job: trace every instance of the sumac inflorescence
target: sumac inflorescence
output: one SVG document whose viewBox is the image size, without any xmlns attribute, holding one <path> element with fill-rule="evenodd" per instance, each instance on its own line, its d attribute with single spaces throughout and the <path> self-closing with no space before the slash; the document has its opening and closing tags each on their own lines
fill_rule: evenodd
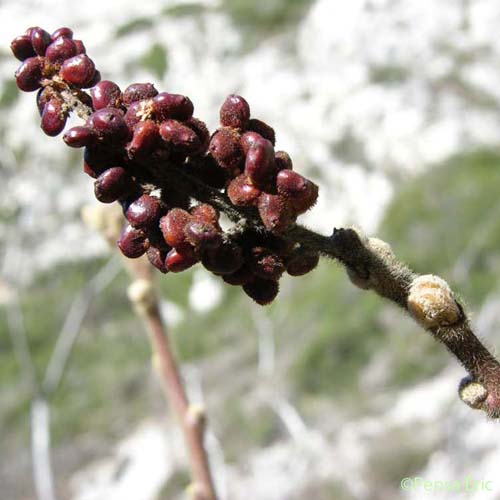
<svg viewBox="0 0 500 500">
<path fill-rule="evenodd" d="M 24 91 L 36 91 L 42 131 L 53 137 L 63 131 L 69 113 L 75 109 L 86 123 L 69 129 L 62 138 L 69 147 L 84 148 L 84 171 L 95 179 L 94 188 L 96 198 L 103 203 L 120 202 L 127 223 L 117 244 L 125 256 L 136 259 L 146 253 L 151 264 L 163 273 L 184 271 L 199 262 L 208 270 L 222 278 L 228 284 L 241 286 L 247 295 L 262 305 L 269 303 L 278 295 L 280 277 L 286 272 L 293 276 L 303 275 L 315 268 L 319 259 L 319 253 L 307 249 L 286 236 L 298 216 L 314 206 L 318 195 L 318 186 L 293 170 L 292 161 L 285 151 L 275 151 L 275 132 L 269 125 L 252 117 L 247 101 L 239 95 L 229 95 L 220 109 L 220 128 L 210 135 L 204 122 L 193 117 L 193 104 L 187 96 L 158 91 L 152 83 L 133 83 L 122 91 L 114 82 L 102 80 L 82 42 L 73 38 L 70 28 L 60 28 L 51 35 L 40 27 L 32 27 L 11 42 L 12 53 L 23 62 L 16 73 L 17 86 Z M 220 208 L 227 212 L 234 224 L 225 232 L 220 225 Z"/>
</svg>

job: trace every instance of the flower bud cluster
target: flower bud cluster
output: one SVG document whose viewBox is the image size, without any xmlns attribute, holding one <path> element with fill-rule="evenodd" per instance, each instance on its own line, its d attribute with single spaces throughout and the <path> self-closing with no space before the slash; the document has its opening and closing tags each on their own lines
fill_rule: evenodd
<svg viewBox="0 0 500 500">
<path fill-rule="evenodd" d="M 66 90 L 75 92 L 83 88 L 93 87 L 100 79 L 100 74 L 96 69 L 94 63 L 86 54 L 86 50 L 82 41 L 73 39 L 73 32 L 69 28 L 63 27 L 56 30 L 52 35 L 40 27 L 32 27 L 26 30 L 25 34 L 17 37 L 11 42 L 11 49 L 15 57 L 22 62 L 15 75 L 18 89 L 28 92 L 38 90 L 37 103 L 41 118 L 41 128 L 47 135 L 52 136 L 58 135 L 64 128 L 69 111 L 68 105 L 60 95 L 61 91 Z"/>
<path fill-rule="evenodd" d="M 151 264 L 163 273 L 183 271 L 200 262 L 206 269 L 219 276 L 228 284 L 241 286 L 247 295 L 260 304 L 270 303 L 278 294 L 280 277 L 286 272 L 293 276 L 303 275 L 316 267 L 320 256 L 287 239 L 286 234 L 297 218 L 315 204 L 318 194 L 318 186 L 294 171 L 289 155 L 283 151 L 275 151 L 275 132 L 269 125 L 251 116 L 249 105 L 243 97 L 230 94 L 220 109 L 220 128 L 211 135 L 202 121 L 193 117 L 194 108 L 190 99 L 182 95 L 159 91 L 150 83 L 133 83 L 123 90 L 114 82 L 101 79 L 80 41 L 74 40 L 72 31 L 62 27 L 51 35 L 40 28 L 32 28 L 12 41 L 11 48 L 15 56 L 24 62 L 16 73 L 17 86 L 23 91 L 38 90 L 37 102 L 42 118 L 42 129 L 49 135 L 56 135 L 63 131 L 70 108 L 64 90 L 76 97 L 89 110 L 85 124 L 68 129 L 62 138 L 69 147 L 84 148 L 84 171 L 94 179 L 94 194 L 101 203 L 120 202 L 127 222 L 117 244 L 125 256 L 134 259 L 146 254 Z M 241 223 L 227 231 L 222 230 L 218 204 L 208 199 L 200 200 L 187 178 L 208 187 L 246 220 L 245 214 L 258 223 Z M 90 95 L 84 92 L 83 88 L 90 88 Z"/>
</svg>

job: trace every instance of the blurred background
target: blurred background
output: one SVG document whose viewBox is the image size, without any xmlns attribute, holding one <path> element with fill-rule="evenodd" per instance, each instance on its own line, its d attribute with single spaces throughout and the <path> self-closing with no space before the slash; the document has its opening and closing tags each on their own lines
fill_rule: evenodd
<svg viewBox="0 0 500 500">
<path fill-rule="evenodd" d="M 0 0 L 0 357 L 0 483 L 2 499 L 34 499 L 30 446 L 32 423 L 47 418 L 47 407 L 34 405 L 33 378 L 42 380 L 58 338 L 74 338 L 73 351 L 59 384 L 49 399 L 52 457 L 58 498 L 77 500 L 159 500 L 180 498 L 189 480 L 182 440 L 151 369 L 150 351 L 142 325 L 131 310 L 125 293 L 130 279 L 98 233 L 86 228 L 79 217 L 83 206 L 94 203 L 92 182 L 82 172 L 80 153 L 41 133 L 33 95 L 18 93 L 12 77 L 17 65 L 9 50 L 10 40 L 34 24 L 51 31 L 61 26 L 71 26 L 104 76 L 124 87 L 133 82 L 153 81 L 158 89 L 189 95 L 195 105 L 195 115 L 215 129 L 220 105 L 229 93 L 241 93 L 250 103 L 253 116 L 271 123 L 277 131 L 277 148 L 289 151 L 298 169 L 320 185 L 320 202 L 301 222 L 324 233 L 351 223 L 390 242 L 398 255 L 419 272 L 440 274 L 457 290 L 471 313 L 475 329 L 490 347 L 500 346 L 500 202 L 498 197 L 500 182 L 500 3 L 495 0 L 349 0 L 244 0 L 79 2 Z M 444 349 L 393 306 L 351 285 L 339 265 L 323 261 L 317 270 L 302 278 L 284 277 L 280 295 L 273 305 L 263 309 L 198 267 L 178 275 L 158 276 L 162 308 L 180 359 L 190 398 L 206 405 L 209 419 L 208 447 L 221 499 L 318 500 L 423 498 L 426 493 L 400 491 L 400 480 L 407 475 L 433 480 L 493 480 L 493 490 L 469 493 L 468 498 L 500 498 L 500 427 L 460 403 L 455 392 L 464 372 Z M 32 372 L 18 361 L 28 346 L 35 363 Z M 438 498 L 457 498 L 456 492 L 442 492 Z"/>
</svg>

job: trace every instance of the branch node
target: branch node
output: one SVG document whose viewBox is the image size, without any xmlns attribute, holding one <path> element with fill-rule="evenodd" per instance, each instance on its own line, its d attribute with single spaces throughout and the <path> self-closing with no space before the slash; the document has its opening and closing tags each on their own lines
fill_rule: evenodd
<svg viewBox="0 0 500 500">
<path fill-rule="evenodd" d="M 414 279 L 410 287 L 407 304 L 409 312 L 419 324 L 428 329 L 436 329 L 440 327 L 445 327 L 453 325 L 459 322 L 463 317 L 462 310 L 457 303 L 454 297 L 451 289 L 446 281 L 439 277 L 434 275 L 423 275 Z"/>
<path fill-rule="evenodd" d="M 204 431 L 206 423 L 206 414 L 205 407 L 200 404 L 190 404 L 188 408 L 185 416 L 185 420 L 187 425 L 198 429 L 202 432 Z"/>
<path fill-rule="evenodd" d="M 474 409 L 482 409 L 485 401 L 488 395 L 487 389 L 481 384 L 476 381 L 469 375 L 461 380 L 458 390 L 459 397 L 462 401 L 469 406 Z"/>
<path fill-rule="evenodd" d="M 130 300 L 141 315 L 145 315 L 152 311 L 156 306 L 156 298 L 153 284 L 151 280 L 143 279 L 137 279 L 131 283 L 131 284 L 128 288 L 127 293 Z"/>
</svg>

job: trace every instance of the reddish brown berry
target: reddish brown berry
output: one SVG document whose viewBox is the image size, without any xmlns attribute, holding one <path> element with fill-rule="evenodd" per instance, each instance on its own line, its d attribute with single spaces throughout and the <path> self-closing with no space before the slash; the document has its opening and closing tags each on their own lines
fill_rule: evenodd
<svg viewBox="0 0 500 500">
<path fill-rule="evenodd" d="M 123 230 L 118 241 L 118 246 L 123 254 L 124 255 L 129 258 L 137 258 L 143 255 L 146 251 L 149 245 L 145 233 L 141 230 L 133 228 L 131 225 L 126 225 Z"/>
<path fill-rule="evenodd" d="M 212 137 L 210 142 L 209 149 L 211 155 L 224 170 L 226 170 L 230 177 L 234 177 L 238 175 L 243 158 L 243 153 L 239 141 L 240 137 L 239 134 L 235 129 L 223 128 L 217 131 Z"/>
<path fill-rule="evenodd" d="M 36 56 L 35 50 L 33 48 L 30 37 L 26 35 L 22 35 L 17 37 L 12 40 L 10 47 L 15 57 L 21 61 L 23 61 L 28 58 Z"/>
<path fill-rule="evenodd" d="M 135 126 L 132 140 L 127 147 L 127 150 L 130 158 L 144 156 L 154 150 L 158 143 L 159 137 L 159 132 L 157 124 L 151 120 L 139 121 Z"/>
<path fill-rule="evenodd" d="M 77 51 L 76 46 L 72 40 L 68 38 L 63 37 L 59 37 L 48 46 L 46 50 L 45 56 L 47 60 L 53 63 L 61 63 L 66 60 L 76 55 Z"/>
<path fill-rule="evenodd" d="M 169 119 L 160 125 L 159 132 L 162 138 L 168 145 L 174 151 L 187 154 L 196 152 L 200 150 L 201 146 L 198 136 L 192 129 L 173 119 Z"/>
<path fill-rule="evenodd" d="M 247 101 L 242 97 L 234 94 L 227 97 L 220 110 L 220 122 L 222 126 L 235 128 L 243 130 L 247 128 L 250 117 L 250 109 Z"/>
<path fill-rule="evenodd" d="M 73 31 L 69 28 L 65 27 L 61 27 L 56 30 L 52 33 L 51 38 L 54 42 L 57 39 L 61 37 L 72 39 L 73 37 Z"/>
<path fill-rule="evenodd" d="M 97 199 L 103 203 L 111 203 L 130 193 L 134 186 L 134 183 L 132 179 L 122 167 L 112 167 L 103 172 L 97 179 L 94 184 L 94 192 Z"/>
<path fill-rule="evenodd" d="M 124 90 L 123 95 L 123 103 L 127 106 L 134 102 L 152 98 L 158 95 L 158 92 L 152 83 L 135 83 L 130 85 Z"/>
<path fill-rule="evenodd" d="M 168 252 L 159 249 L 153 246 L 150 246 L 147 251 L 146 254 L 149 261 L 152 265 L 164 274 L 168 272 L 168 270 L 165 264 Z"/>
<path fill-rule="evenodd" d="M 32 46 L 36 53 L 40 56 L 44 56 L 47 48 L 52 41 L 50 34 L 41 28 L 39 27 L 31 28 L 31 33 L 30 37 Z"/>
<path fill-rule="evenodd" d="M 248 130 L 255 132 L 259 134 L 264 138 L 270 141 L 274 147 L 275 144 L 275 132 L 273 128 L 266 123 L 260 120 L 256 119 L 250 119 L 248 127 Z"/>
<path fill-rule="evenodd" d="M 294 219 L 293 212 L 287 199 L 279 195 L 275 195 L 267 193 L 262 193 L 259 198 L 258 205 L 259 214 L 264 225 L 267 229 L 275 233 L 283 233 L 290 225 Z"/>
<path fill-rule="evenodd" d="M 260 139 L 252 144 L 247 153 L 245 161 L 245 173 L 250 181 L 255 185 L 262 188 L 269 184 L 272 180 L 275 173 L 274 154 L 274 149 L 270 141 L 264 139 Z"/>
<path fill-rule="evenodd" d="M 160 228 L 166 243 L 172 247 L 179 248 L 184 247 L 189 245 L 184 230 L 185 226 L 192 220 L 192 216 L 186 211 L 180 208 L 172 208 L 160 221 Z"/>
<path fill-rule="evenodd" d="M 241 174 L 230 182 L 227 188 L 227 194 L 232 203 L 237 206 L 255 206 L 261 193 L 260 189 L 253 185 L 245 174 Z"/>
<path fill-rule="evenodd" d="M 45 106 L 42 114 L 41 123 L 41 127 L 45 134 L 52 136 L 58 135 L 64 128 L 67 118 L 67 114 L 63 107 L 63 103 L 58 99 L 52 98 Z"/>
<path fill-rule="evenodd" d="M 316 202 L 318 195 L 318 186 L 309 180 L 297 173 L 291 170 L 285 169 L 278 173 L 276 182 L 278 193 L 288 199 L 293 207 L 296 214 L 302 214 L 313 206 Z"/>
<path fill-rule="evenodd" d="M 60 71 L 60 76 L 66 81 L 77 86 L 84 86 L 90 82 L 91 82 L 95 74 L 95 66 L 92 60 L 86 54 L 80 54 L 64 61 Z"/>
<path fill-rule="evenodd" d="M 194 219 L 186 224 L 184 231 L 187 241 L 197 249 L 201 249 L 202 250 L 210 248 L 215 248 L 221 245 L 222 241 L 222 236 L 219 228 L 211 224 Z"/>
<path fill-rule="evenodd" d="M 251 252 L 250 262 L 249 266 L 252 273 L 261 278 L 273 280 L 278 280 L 285 271 L 285 266 L 282 259 L 278 255 L 263 247 L 254 247 Z"/>
<path fill-rule="evenodd" d="M 198 221 L 205 222 L 212 225 L 217 228 L 219 228 L 219 219 L 220 215 L 217 209 L 215 209 L 212 205 L 206 204 L 199 204 L 191 209 L 191 214 L 194 219 Z"/>
<path fill-rule="evenodd" d="M 130 204 L 126 212 L 126 218 L 133 227 L 144 229 L 155 226 L 158 222 L 161 215 L 161 204 L 158 198 L 152 196 L 147 194 L 146 193 Z"/>
<path fill-rule="evenodd" d="M 102 80 L 91 89 L 92 103 L 94 109 L 97 110 L 108 107 L 117 108 L 120 106 L 121 100 L 121 91 L 118 85 L 112 81 Z"/>
<path fill-rule="evenodd" d="M 292 276 L 301 276 L 306 274 L 316 268 L 319 262 L 319 255 L 317 252 L 309 251 L 301 248 L 297 248 L 287 260 L 286 267 L 287 273 Z"/>
<path fill-rule="evenodd" d="M 23 91 L 28 92 L 36 90 L 41 87 L 41 80 L 43 75 L 44 59 L 41 57 L 28 57 L 17 70 L 15 75 L 18 88 Z"/>
<path fill-rule="evenodd" d="M 291 159 L 287 152 L 283 151 L 279 151 L 275 152 L 275 162 L 276 170 L 278 171 L 285 170 L 292 170 L 293 168 L 293 164 Z"/>
<path fill-rule="evenodd" d="M 88 120 L 86 125 L 93 130 L 101 141 L 111 144 L 120 144 L 127 140 L 129 134 L 129 130 L 125 121 L 122 113 L 120 110 L 113 108 L 103 108 L 93 113 Z"/>
<path fill-rule="evenodd" d="M 241 248 L 234 243 L 229 242 L 225 242 L 215 249 L 207 249 L 202 256 L 202 263 L 206 269 L 216 274 L 231 274 L 238 270 L 242 266 L 244 261 Z"/>
<path fill-rule="evenodd" d="M 162 92 L 154 97 L 152 105 L 153 111 L 157 120 L 162 121 L 169 119 L 174 119 L 183 121 L 191 118 L 194 110 L 193 104 L 189 98 L 185 96 L 176 94 L 171 94 L 166 92 Z"/>
<path fill-rule="evenodd" d="M 166 268 L 171 272 L 176 273 L 186 270 L 191 267 L 198 262 L 197 258 L 192 247 L 184 247 L 186 248 L 179 249 L 175 248 L 169 251 L 166 258 L 165 263 Z"/>
<path fill-rule="evenodd" d="M 264 279 L 256 277 L 255 279 L 248 282 L 243 285 L 243 289 L 247 295 L 260 305 L 266 305 L 270 303 L 275 299 L 279 292 L 279 282 L 272 280 Z"/>
<path fill-rule="evenodd" d="M 66 144 L 71 147 L 78 148 L 91 145 L 96 141 L 96 136 L 92 129 L 88 127 L 84 126 L 77 126 L 70 129 L 64 134 L 63 139 Z"/>
</svg>

